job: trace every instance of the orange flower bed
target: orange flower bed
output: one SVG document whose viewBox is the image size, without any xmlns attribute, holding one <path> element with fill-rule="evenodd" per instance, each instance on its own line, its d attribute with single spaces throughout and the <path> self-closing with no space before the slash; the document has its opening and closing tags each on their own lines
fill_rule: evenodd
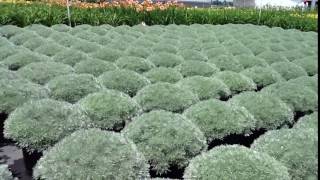
<svg viewBox="0 0 320 180">
<path fill-rule="evenodd" d="M 94 3 L 82 2 L 78 0 L 74 0 L 72 1 L 70 0 L 69 3 L 70 6 L 82 8 L 99 8 L 118 7 L 133 8 L 137 10 L 138 11 L 152 11 L 157 9 L 162 10 L 164 10 L 171 7 L 181 7 L 185 6 L 181 3 L 179 3 L 175 0 L 176 1 L 158 2 L 153 2 L 150 0 L 144 0 L 143 2 L 139 2 L 135 0 L 118 0 L 110 2 L 102 2 Z M 63 6 L 67 6 L 67 0 L 52 0 L 47 2 L 50 4 L 57 4 Z"/>
</svg>

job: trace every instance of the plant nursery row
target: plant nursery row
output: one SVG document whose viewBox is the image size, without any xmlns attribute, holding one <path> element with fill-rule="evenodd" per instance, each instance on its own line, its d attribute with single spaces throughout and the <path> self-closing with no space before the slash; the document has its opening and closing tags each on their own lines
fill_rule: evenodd
<svg viewBox="0 0 320 180">
<path fill-rule="evenodd" d="M 152 26 L 136 25 L 131 27 L 126 25 L 115 27 L 108 25 L 95 26 L 83 25 L 72 27 L 62 24 L 55 24 L 50 27 L 34 24 L 22 28 L 11 25 L 0 26 L 0 94 L 1 140 L 14 142 L 23 152 L 25 164 L 35 179 L 59 180 L 70 179 L 84 180 L 93 179 L 120 180 L 150 179 L 227 180 L 233 179 L 242 180 L 316 180 L 318 176 L 318 94 L 317 33 L 274 27 L 232 24 L 222 25 L 156 25 Z M 5 165 L 0 165 L 0 178 L 13 179 L 11 169 Z"/>
</svg>

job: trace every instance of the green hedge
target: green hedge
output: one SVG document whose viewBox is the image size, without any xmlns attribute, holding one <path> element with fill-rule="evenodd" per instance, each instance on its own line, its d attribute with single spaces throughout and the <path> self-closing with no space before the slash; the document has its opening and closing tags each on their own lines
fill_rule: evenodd
<svg viewBox="0 0 320 180">
<path fill-rule="evenodd" d="M 255 24 L 264 25 L 272 27 L 276 26 L 286 29 L 297 29 L 305 31 L 318 31 L 317 19 L 313 18 L 307 16 L 308 11 L 304 12 L 298 9 L 297 10 L 273 9 L 263 9 L 259 19 L 259 9 L 225 9 L 221 8 L 213 9 L 203 9 L 171 8 L 163 11 L 157 10 L 149 12 L 138 12 L 133 9 L 126 8 L 90 9 L 82 9 L 72 7 L 71 9 L 72 25 L 87 24 L 96 25 L 105 24 L 109 24 L 114 26 L 126 24 L 131 26 L 132 25 L 140 24 L 143 20 L 147 25 L 164 24 L 162 25 L 174 24 L 184 24 L 188 25 L 193 24 L 226 24 L 230 23 L 237 24 Z M 55 6 L 49 6 L 42 4 L 15 4 L 1 3 L 0 8 L 0 24 L 4 25 L 9 24 L 17 25 L 23 27 L 32 24 L 36 24 L 40 23 L 49 26 L 56 24 L 69 24 L 65 7 Z M 295 16 L 291 15 L 293 14 L 298 14 Z"/>
</svg>

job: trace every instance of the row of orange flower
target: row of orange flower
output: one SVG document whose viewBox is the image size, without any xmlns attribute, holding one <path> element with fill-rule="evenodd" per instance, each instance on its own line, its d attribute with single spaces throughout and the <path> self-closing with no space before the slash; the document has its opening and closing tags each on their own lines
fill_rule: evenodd
<svg viewBox="0 0 320 180">
<path fill-rule="evenodd" d="M 176 0 L 172 1 L 160 2 L 161 1 L 155 2 L 154 2 L 150 0 L 145 0 L 141 2 L 134 0 L 114 0 L 110 2 L 106 2 L 106 1 L 102 2 L 92 3 L 84 2 L 77 0 L 68 0 L 70 1 L 64 0 L 50 0 L 49 3 L 52 4 L 56 4 L 64 6 L 68 6 L 67 5 L 68 2 L 71 7 L 88 8 L 96 8 L 117 7 L 124 7 L 133 8 L 137 10 L 138 11 L 151 11 L 157 9 L 164 10 L 171 7 L 182 7 L 183 5 L 182 3 L 178 3 Z"/>
</svg>

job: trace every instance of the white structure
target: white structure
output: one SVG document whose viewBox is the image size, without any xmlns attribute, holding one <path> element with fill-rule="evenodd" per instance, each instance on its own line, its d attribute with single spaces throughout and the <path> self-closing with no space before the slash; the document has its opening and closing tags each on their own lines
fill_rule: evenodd
<svg viewBox="0 0 320 180">
<path fill-rule="evenodd" d="M 233 0 L 233 6 L 238 7 L 255 7 L 255 0 Z"/>
<path fill-rule="evenodd" d="M 303 1 L 304 0 L 255 0 L 255 5 L 258 7 L 270 6 L 285 7 L 291 7 L 304 6 Z"/>
</svg>

